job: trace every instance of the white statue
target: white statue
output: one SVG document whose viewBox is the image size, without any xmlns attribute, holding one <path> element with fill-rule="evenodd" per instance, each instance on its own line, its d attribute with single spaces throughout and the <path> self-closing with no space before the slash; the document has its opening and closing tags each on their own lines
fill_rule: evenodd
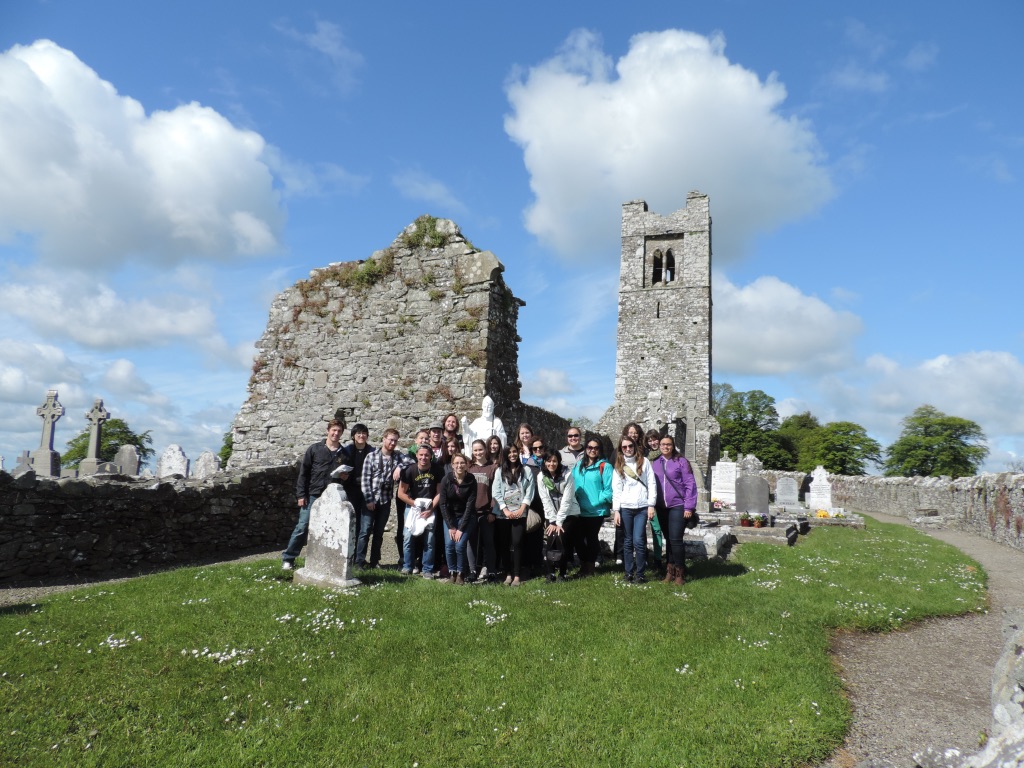
<svg viewBox="0 0 1024 768">
<path fill-rule="evenodd" d="M 461 425 L 462 433 L 465 446 L 469 449 L 473 442 L 478 439 L 486 441 L 492 436 L 498 436 L 503 446 L 507 448 L 507 436 L 501 419 L 494 415 L 494 401 L 488 396 L 484 396 L 482 403 L 482 415 L 470 424 L 465 416 L 461 419 Z"/>
</svg>

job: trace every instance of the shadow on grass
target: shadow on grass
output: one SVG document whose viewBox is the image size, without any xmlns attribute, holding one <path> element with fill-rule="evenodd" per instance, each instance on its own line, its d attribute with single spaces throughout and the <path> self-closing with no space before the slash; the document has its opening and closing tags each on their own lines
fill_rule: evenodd
<svg viewBox="0 0 1024 768">
<path fill-rule="evenodd" d="M 38 608 L 36 603 L 19 603 L 0 607 L 0 616 L 20 615 L 34 612 Z"/>
<path fill-rule="evenodd" d="M 725 577 L 737 577 L 745 574 L 749 571 L 744 565 L 734 562 L 707 560 L 695 562 L 688 568 L 688 577 L 695 580 Z"/>
</svg>

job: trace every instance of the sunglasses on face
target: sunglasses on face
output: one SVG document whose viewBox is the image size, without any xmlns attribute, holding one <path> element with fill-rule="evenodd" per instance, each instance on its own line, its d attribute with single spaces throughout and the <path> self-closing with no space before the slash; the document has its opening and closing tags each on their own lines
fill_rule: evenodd
<svg viewBox="0 0 1024 768">
<path fill-rule="evenodd" d="M 587 451 L 596 451 L 600 450 L 600 447 L 595 445 L 588 445 L 586 448 Z"/>
<path fill-rule="evenodd" d="M 566 437 L 570 440 L 577 440 L 581 438 L 581 435 L 577 434 L 570 434 Z"/>
<path fill-rule="evenodd" d="M 544 445 L 533 445 L 532 448 L 533 451 L 537 451 L 542 450 L 544 449 Z"/>
<path fill-rule="evenodd" d="M 621 451 L 632 450 L 636 447 L 632 444 L 624 444 L 620 446 Z"/>
</svg>

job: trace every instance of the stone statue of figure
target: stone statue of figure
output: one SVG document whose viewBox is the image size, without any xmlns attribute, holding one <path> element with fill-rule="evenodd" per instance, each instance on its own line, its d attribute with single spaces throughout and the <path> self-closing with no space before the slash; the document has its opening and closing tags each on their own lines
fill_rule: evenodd
<svg viewBox="0 0 1024 768">
<path fill-rule="evenodd" d="M 507 436 L 501 419 L 494 415 L 494 402 L 490 396 L 484 396 L 482 403 L 482 415 L 470 424 L 465 416 L 461 418 L 461 427 L 464 443 L 468 450 L 475 440 L 486 440 L 492 436 L 498 436 L 503 446 L 507 446 Z"/>
</svg>

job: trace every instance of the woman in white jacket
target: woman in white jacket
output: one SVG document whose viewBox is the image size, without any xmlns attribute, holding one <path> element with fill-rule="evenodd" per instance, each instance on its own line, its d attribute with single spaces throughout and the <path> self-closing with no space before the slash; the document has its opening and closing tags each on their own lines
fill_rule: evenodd
<svg viewBox="0 0 1024 768">
<path fill-rule="evenodd" d="M 644 458 L 644 452 L 632 437 L 622 436 L 619 441 L 612 481 L 612 509 L 616 526 L 622 526 L 624 537 L 623 557 L 627 582 L 645 583 L 647 541 L 646 534 L 648 521 L 654 518 L 656 510 L 657 486 L 651 463 Z"/>
<path fill-rule="evenodd" d="M 547 551 L 551 552 L 560 538 L 562 556 L 556 563 L 545 557 L 548 581 L 555 581 L 554 566 L 558 566 L 558 581 L 564 580 L 576 541 L 575 528 L 580 512 L 579 504 L 575 497 L 575 486 L 571 469 L 563 467 L 560 451 L 550 450 L 544 454 L 540 472 L 537 477 L 537 488 L 543 507 L 546 524 L 545 528 Z"/>
</svg>

